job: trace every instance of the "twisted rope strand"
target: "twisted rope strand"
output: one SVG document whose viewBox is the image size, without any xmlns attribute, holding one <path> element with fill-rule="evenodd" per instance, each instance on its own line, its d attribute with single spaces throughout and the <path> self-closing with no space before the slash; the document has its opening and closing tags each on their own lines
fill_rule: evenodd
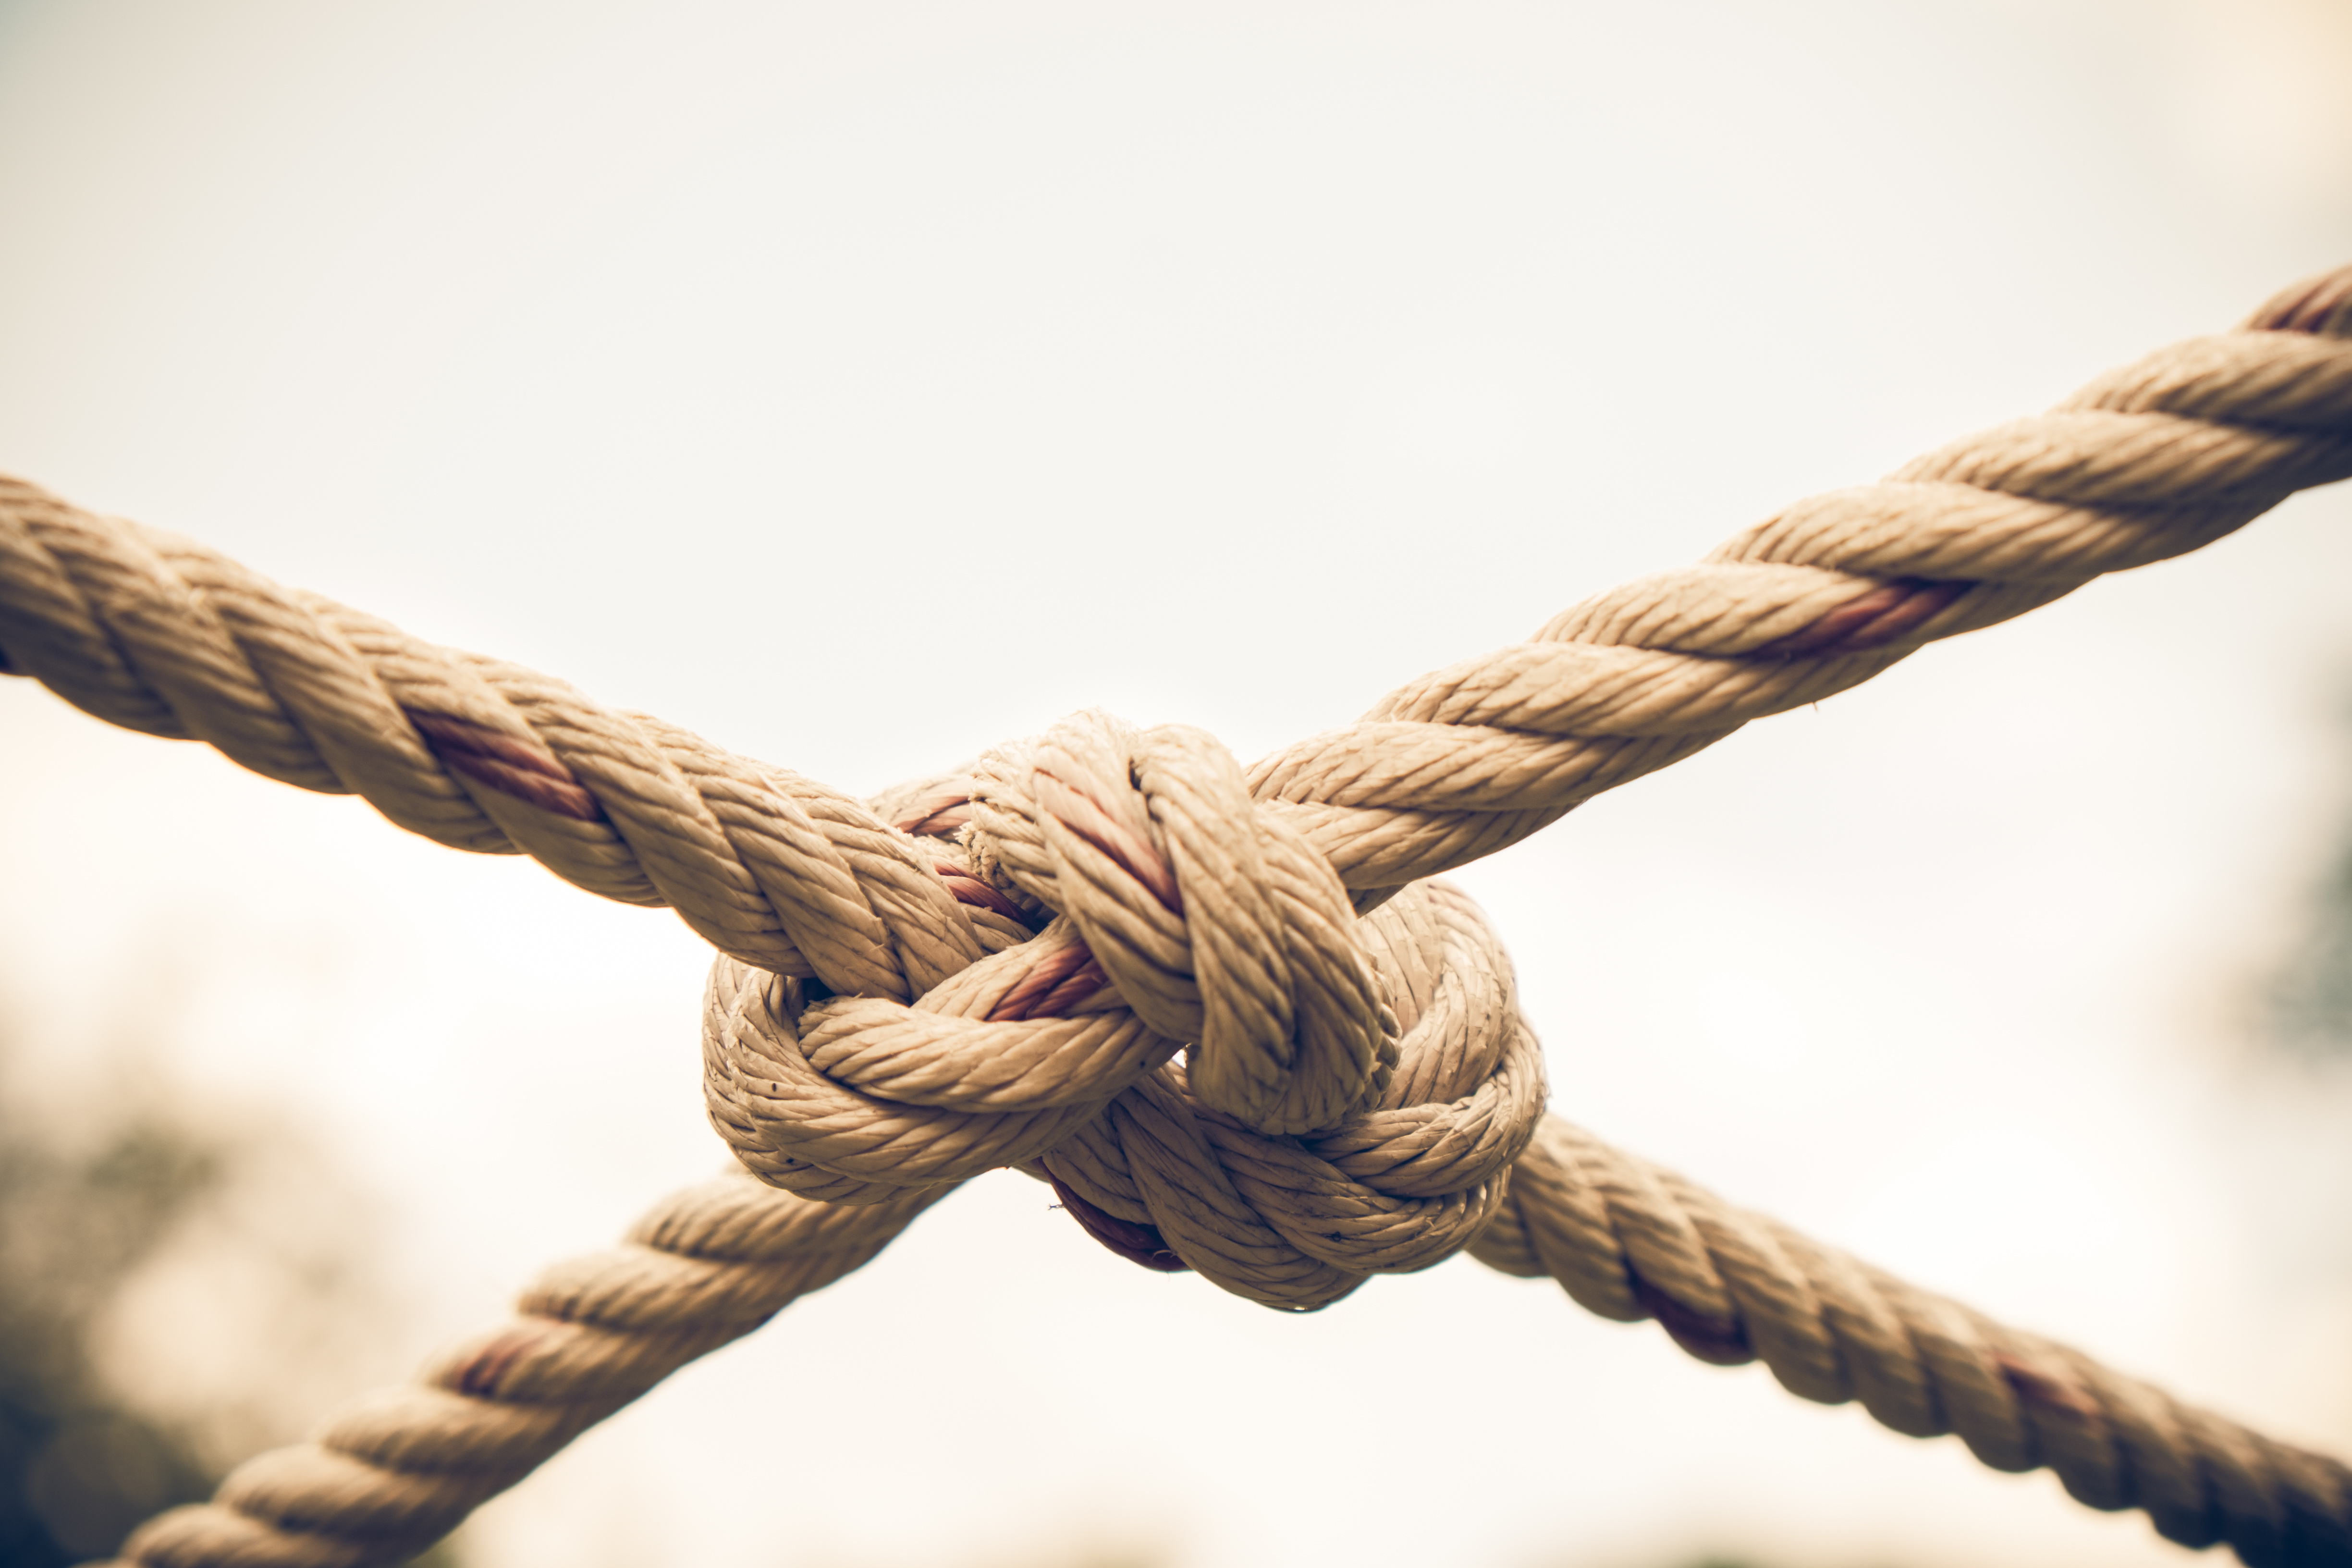
<svg viewBox="0 0 2352 1568">
<path fill-rule="evenodd" d="M 620 1247 L 554 1266 L 522 1293 L 515 1320 L 436 1359 L 414 1384 L 373 1394 L 330 1418 L 310 1442 L 258 1455 L 229 1474 L 210 1503 L 173 1510 L 146 1523 L 125 1544 L 111 1568 L 367 1568 L 405 1561 L 445 1535 L 489 1498 L 513 1486 L 584 1430 L 632 1401 L 679 1367 L 752 1331 L 792 1301 L 861 1267 L 947 1189 L 904 1193 L 884 1205 L 844 1208 L 767 1188 L 739 1173 L 677 1194 L 647 1213 Z"/>
<path fill-rule="evenodd" d="M 202 739 L 254 771 L 308 790 L 360 795 L 398 825 L 461 850 L 530 854 L 574 884 L 623 903 L 671 906 L 715 948 L 774 973 L 816 976 L 835 991 L 909 1000 L 987 952 L 1027 935 L 1018 925 L 961 901 L 917 847 L 856 801 L 794 775 L 734 757 L 675 726 L 600 707 L 558 681 L 508 664 L 437 648 L 329 600 L 289 593 L 200 544 L 80 511 L 20 481 L 0 479 L 0 643 L 14 671 L 31 674 L 88 712 L 147 732 Z"/>
<path fill-rule="evenodd" d="M 1912 462 L 1882 483 L 1808 499 L 1736 536 L 1697 566 L 1640 579 L 1572 606 L 1520 644 L 1427 675 L 1392 692 L 1355 725 L 1311 738 L 1259 762 L 1249 773 L 1255 797 L 1282 810 L 1367 905 L 1398 885 L 1451 869 L 1528 837 L 1590 796 L 1692 754 L 1754 719 L 1811 703 L 1864 681 L 1928 642 L 1996 624 L 2066 595 L 2095 577 L 2182 554 L 2234 531 L 2294 491 L 2352 474 L 2352 267 L 2284 290 L 2234 332 L 2181 342 L 2097 379 L 2049 414 L 1986 430 Z"/>
<path fill-rule="evenodd" d="M 1474 1257 L 1508 1274 L 1555 1279 L 1580 1306 L 1616 1321 L 1655 1319 L 1682 1349 L 1704 1362 L 1731 1366 L 1760 1359 L 1790 1392 L 1822 1404 L 1859 1401 L 1876 1421 L 1914 1437 L 1957 1434 L 1982 1463 L 2007 1472 L 2049 1467 L 2074 1499 L 2100 1510 L 2142 1509 L 2166 1538 L 2192 1548 L 2227 1542 L 2251 1568 L 2340 1568 L 2352 1562 L 2352 1470 L 2334 1459 L 2285 1446 L 2105 1367 L 2076 1351 L 2005 1326 L 1751 1213 L 1552 1116 L 1514 1166 L 1502 1210 L 1469 1249 Z"/>
</svg>

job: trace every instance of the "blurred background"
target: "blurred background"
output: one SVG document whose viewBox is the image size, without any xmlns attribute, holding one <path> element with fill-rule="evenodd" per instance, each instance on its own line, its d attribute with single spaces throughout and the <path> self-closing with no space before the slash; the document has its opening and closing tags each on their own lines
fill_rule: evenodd
<svg viewBox="0 0 2352 1568">
<path fill-rule="evenodd" d="M 1091 706 L 1210 727 L 1244 758 L 1351 716 L 1402 679 L 1516 637 L 1587 593 L 1694 557 L 1778 506 L 2054 400 L 2109 364 L 2237 319 L 2282 284 L 2352 258 L 2352 3 L 2343 0 L 1790 0 L 1779 4 L 702 4 L 0 2 L 0 464 L 88 506 L 178 530 L 441 641 L 518 659 L 848 789 L 873 790 Z M 1462 878 L 1511 942 L 1564 1114 L 1877 1261 L 2297 1441 L 2352 1449 L 2352 495 L 2298 498 L 2237 538 L 1955 644 L 1622 791 Z M 596 903 L 523 861 L 466 857 L 5 681 L 0 715 L 0 1556 L 63 1563 L 503 1308 L 522 1280 L 722 1160 L 699 1109 L 695 1018 L 707 952 L 670 915 Z M 925 1568 L 1439 1563 L 1517 1568 L 2179 1563 L 2145 1524 L 1782 1393 L 1462 1259 L 1296 1321 L 1117 1260 L 1006 1173 L 969 1186 L 867 1268 L 660 1389 L 478 1516 L 452 1549 L 471 1568 Z"/>
</svg>

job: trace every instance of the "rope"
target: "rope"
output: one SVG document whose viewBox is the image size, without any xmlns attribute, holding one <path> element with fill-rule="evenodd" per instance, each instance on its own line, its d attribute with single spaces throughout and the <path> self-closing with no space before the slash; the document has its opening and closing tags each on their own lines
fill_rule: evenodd
<svg viewBox="0 0 2352 1568">
<path fill-rule="evenodd" d="M 359 794 L 399 825 L 461 849 L 530 854 L 576 884 L 621 901 L 671 906 L 718 950 L 705 1006 L 706 1091 L 714 1123 L 772 1194 L 735 1182 L 660 1210 L 622 1254 L 542 1279 L 520 1326 L 302 1447 L 242 1467 L 212 1506 L 166 1516 L 132 1538 L 126 1560 L 150 1563 L 380 1563 L 414 1551 L 660 1376 L 857 1264 L 956 1182 L 1011 1163 L 1053 1183 L 1082 1226 L 1116 1252 L 1291 1310 L 1328 1305 L 1373 1274 L 1429 1267 L 1467 1246 L 1514 1273 L 1549 1272 L 1604 1316 L 1654 1316 L 1702 1360 L 1760 1359 L 1808 1398 L 1855 1398 L 1897 1431 L 1958 1434 L 1993 1466 L 2047 1465 L 2094 1507 L 2142 1507 L 2173 1540 L 2231 1542 L 2249 1563 L 2352 1563 L 2352 1479 L 2336 1462 L 2286 1448 L 1867 1269 L 1565 1128 L 1541 1121 L 1543 1068 L 1499 945 L 1466 898 L 1427 879 L 1526 837 L 1590 796 L 1710 745 L 1746 721 L 1850 688 L 1927 642 L 2008 619 L 2101 574 L 2197 549 L 2300 489 L 2352 474 L 2352 268 L 2280 295 L 2235 332 L 2182 343 L 2096 381 L 2055 411 L 1954 444 L 1875 485 L 1807 500 L 1735 538 L 1696 567 L 1633 583 L 1570 608 L 1528 640 L 1409 683 L 1360 721 L 1243 769 L 1208 735 L 1086 715 L 867 805 L 517 668 L 428 645 L 331 601 L 284 589 L 191 541 L 79 511 L 21 481 L 0 480 L 0 663 L 114 723 L 209 742 L 248 767 L 307 789 Z M 499 1344 L 547 1375 L 508 1387 Z"/>
<path fill-rule="evenodd" d="M 1475 1258 L 1508 1274 L 1553 1277 L 1579 1304 L 1602 1317 L 1629 1321 L 1654 1318 L 1687 1354 L 1718 1366 L 1761 1360 L 1790 1393 L 1826 1405 L 1858 1400 L 1879 1423 L 1913 1437 L 1958 1434 L 1979 1461 L 2002 1471 L 2051 1468 L 2074 1500 L 2100 1510 L 2144 1510 L 2163 1537 L 2190 1548 L 2227 1542 L 2251 1568 L 2305 1568 L 2352 1563 L 2352 1471 L 2337 1461 L 2282 1444 L 2105 1367 L 2078 1351 L 2010 1328 L 1822 1245 L 1769 1217 L 1746 1213 L 1675 1173 L 1617 1150 L 1557 1117 L 1549 1117 L 1510 1172 L 1508 1202 L 1470 1248 Z"/>
<path fill-rule="evenodd" d="M 413 1385 L 385 1391 L 341 1410 L 307 1443 L 262 1454 L 233 1470 L 210 1503 L 173 1509 L 142 1526 L 121 1549 L 122 1568 L 366 1568 L 405 1562 L 447 1533 L 485 1500 L 516 1484 L 571 1440 L 685 1364 L 751 1331 L 800 1295 L 820 1289 L 871 1259 L 932 1200 L 913 1194 L 888 1205 L 852 1207 L 817 1204 L 764 1187 L 739 1173 L 677 1194 L 644 1215 L 621 1247 L 550 1268 L 521 1295 L 514 1320 L 438 1357 Z"/>
<path fill-rule="evenodd" d="M 1864 680 L 1928 642 L 2009 619 L 2103 574 L 2175 556 L 2224 536 L 2294 491 L 2352 474 L 2352 268 L 2283 293 L 2236 332 L 2189 340 L 2095 381 L 2052 413 L 1995 428 L 1916 460 L 1886 481 L 1805 500 L 1737 536 L 1698 566 L 1640 580 L 1570 608 L 1526 641 L 1408 683 L 1359 722 L 1276 752 L 1246 774 L 1255 798 L 1302 834 L 1361 901 L 1507 847 L 1592 795 L 1708 746 L 1750 719 L 1811 703 Z M 252 770 L 309 790 L 359 794 L 395 823 L 458 849 L 528 853 L 575 884 L 622 902 L 670 905 L 719 951 L 776 973 L 815 976 L 835 993 L 909 998 L 1022 931 L 999 912 L 968 901 L 860 803 L 651 719 L 605 709 L 546 676 L 429 645 L 332 601 L 285 589 L 192 541 L 80 511 L 19 480 L 0 480 L 0 647 L 9 664 L 95 716 L 152 734 L 205 740 Z M 954 816 L 952 793 L 909 823 Z"/>
</svg>

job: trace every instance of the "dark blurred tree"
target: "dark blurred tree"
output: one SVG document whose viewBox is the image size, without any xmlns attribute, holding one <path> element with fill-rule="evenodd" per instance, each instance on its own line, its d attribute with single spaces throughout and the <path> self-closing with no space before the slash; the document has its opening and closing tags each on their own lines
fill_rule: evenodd
<svg viewBox="0 0 2352 1568">
<path fill-rule="evenodd" d="M 208 1496 L 214 1481 L 184 1437 L 123 1405 L 99 1379 L 88 1346 L 89 1329 L 126 1279 L 219 1183 L 225 1154 L 182 1128 L 142 1113 L 114 1130 L 93 1149 L 77 1150 L 47 1133 L 37 1112 L 0 1087 L 0 1560 L 16 1568 L 58 1568 L 112 1552 L 129 1530 L 160 1508 Z"/>
<path fill-rule="evenodd" d="M 63 1118 L 21 1089 L 5 1020 L 0 1017 L 0 1563 L 9 1568 L 57 1568 L 110 1555 L 131 1530 L 161 1509 L 208 1497 L 220 1477 L 195 1432 L 142 1409 L 103 1375 L 94 1341 L 109 1310 L 141 1271 L 213 1209 L 257 1151 L 249 1129 L 208 1132 L 170 1110 L 153 1089 L 131 1089 L 95 1120 Z M 443 1548 L 423 1561 L 452 1568 L 457 1560 Z M 343 1304 L 322 1299 L 321 1311 Z"/>
</svg>

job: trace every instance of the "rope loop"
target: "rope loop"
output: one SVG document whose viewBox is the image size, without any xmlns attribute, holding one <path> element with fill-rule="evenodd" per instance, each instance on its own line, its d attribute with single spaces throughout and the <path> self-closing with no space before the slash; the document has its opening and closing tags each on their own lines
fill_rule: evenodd
<svg viewBox="0 0 2352 1568">
<path fill-rule="evenodd" d="M 1055 921 L 1035 939 L 966 968 L 910 1005 L 876 996 L 811 999 L 815 987 L 719 955 L 709 974 L 704 1016 L 705 1097 L 713 1123 L 743 1165 L 768 1184 L 824 1202 L 877 1204 L 1033 1159 L 1065 1141 L 1116 1095 L 1176 1052 L 1179 1041 L 1154 1032 L 1121 1001 L 1067 921 Z"/>
<path fill-rule="evenodd" d="M 1511 965 L 1475 903 L 1447 883 L 1409 888 L 1360 922 L 1387 1004 L 1402 1025 L 1395 1068 L 1372 1102 L 1310 1136 L 1267 1135 L 1204 1103 L 1185 1064 L 1161 1065 L 1030 1169 L 1052 1181 L 1074 1216 L 1108 1247 L 1152 1268 L 1192 1268 L 1226 1290 L 1279 1310 L 1310 1310 L 1343 1298 L 1371 1274 L 1410 1272 L 1433 1266 L 1472 1243 L 1496 1212 L 1508 1168 L 1534 1137 L 1548 1095 L 1541 1049 L 1518 1010 Z"/>
<path fill-rule="evenodd" d="M 1142 730 L 1091 710 L 1061 721 L 1038 741 L 994 752 L 979 765 L 966 843 L 980 874 L 1026 907 L 1055 910 L 1070 920 L 1129 1005 L 1157 1032 L 1192 1041 L 1190 1089 L 1202 1105 L 1261 1133 L 1295 1135 L 1329 1128 L 1379 1097 L 1397 1064 L 1396 1019 L 1383 1008 L 1347 892 L 1328 864 L 1287 824 L 1254 807 L 1239 763 L 1208 733 L 1184 725 Z"/>
</svg>

